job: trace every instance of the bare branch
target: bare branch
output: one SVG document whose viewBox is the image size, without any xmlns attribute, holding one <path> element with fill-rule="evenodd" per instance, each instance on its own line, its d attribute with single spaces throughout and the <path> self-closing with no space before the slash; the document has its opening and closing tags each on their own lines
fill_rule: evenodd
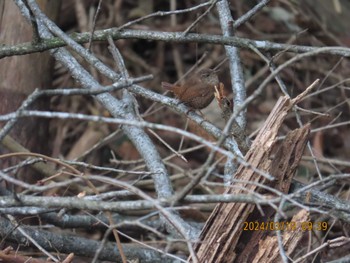
<svg viewBox="0 0 350 263">
<path fill-rule="evenodd" d="M 258 40 L 252 40 L 244 38 L 230 36 L 214 35 L 190 33 L 183 37 L 183 32 L 166 32 L 156 31 L 134 30 L 124 30 L 120 31 L 116 29 L 106 29 L 104 30 L 97 30 L 94 34 L 93 41 L 107 41 L 107 37 L 110 36 L 115 40 L 124 39 L 142 39 L 147 40 L 162 41 L 170 43 L 201 43 L 232 46 L 249 49 L 251 45 L 255 46 L 259 50 L 275 52 L 280 51 L 286 51 L 296 53 L 304 53 L 319 49 L 320 47 L 296 45 L 284 44 Z M 52 37 L 47 37 L 37 44 L 33 44 L 29 42 L 16 45 L 6 46 L 0 46 L 0 59 L 5 57 L 19 55 L 24 55 L 37 52 L 41 52 L 52 49 L 66 46 L 65 42 L 59 38 L 50 36 Z M 341 56 L 350 57 L 350 48 L 335 46 L 321 52 L 321 53 Z M 79 44 L 88 43 L 90 37 L 90 33 L 75 33 L 70 35 L 71 38 Z"/>
</svg>

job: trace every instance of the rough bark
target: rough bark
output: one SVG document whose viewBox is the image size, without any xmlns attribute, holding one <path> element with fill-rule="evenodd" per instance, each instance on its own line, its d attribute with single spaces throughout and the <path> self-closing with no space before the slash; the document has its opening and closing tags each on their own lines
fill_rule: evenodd
<svg viewBox="0 0 350 263">
<path fill-rule="evenodd" d="M 288 112 L 297 100 L 292 101 L 286 97 L 282 97 L 276 104 L 247 154 L 245 160 L 252 165 L 248 167 L 241 165 L 233 178 L 247 183 L 233 183 L 226 192 L 232 194 L 238 194 L 256 192 L 264 192 L 256 185 L 250 184 L 253 182 L 267 185 L 287 194 L 292 179 L 304 150 L 309 132 L 309 125 L 291 132 L 287 136 L 280 146 L 276 147 L 276 139 L 278 131 Z M 255 205 L 242 203 L 226 203 L 217 205 L 207 222 L 201 234 L 201 242 L 197 247 L 198 262 L 251 262 L 259 252 L 259 242 L 266 238 L 264 231 L 243 231 L 244 226 L 244 222 L 253 222 L 258 219 L 258 222 L 273 221 L 273 215 L 275 211 L 269 207 L 263 208 L 264 215 L 261 214 Z M 275 180 L 271 181 L 267 179 L 262 175 L 256 172 L 257 169 L 274 176 Z"/>
</svg>

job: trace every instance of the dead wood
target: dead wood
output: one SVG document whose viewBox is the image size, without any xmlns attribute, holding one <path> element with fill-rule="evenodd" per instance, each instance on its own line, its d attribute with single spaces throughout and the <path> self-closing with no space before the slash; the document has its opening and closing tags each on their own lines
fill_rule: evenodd
<svg viewBox="0 0 350 263">
<path fill-rule="evenodd" d="M 284 193 L 288 192 L 291 181 L 301 158 L 306 144 L 310 128 L 308 125 L 290 132 L 276 151 L 276 140 L 277 134 L 288 112 L 292 107 L 303 96 L 299 96 L 295 99 L 291 100 L 287 97 L 281 97 L 276 104 L 247 154 L 245 160 L 252 165 L 248 167 L 241 165 L 233 177 L 236 180 L 244 181 L 244 183 L 233 183 L 226 192 L 230 194 L 237 194 L 257 192 L 262 192 L 263 190 L 255 184 L 251 184 L 251 182 L 268 185 Z M 263 208 L 264 216 L 260 213 L 255 205 L 243 203 L 223 203 L 217 205 L 207 222 L 201 234 L 201 243 L 198 244 L 196 249 L 199 262 L 252 262 L 257 255 L 265 255 L 259 249 L 267 249 L 263 247 L 259 248 L 259 241 L 267 240 L 266 231 L 243 231 L 245 222 L 253 222 L 257 220 L 259 222 L 272 221 L 275 210 L 270 207 Z M 275 179 L 271 181 L 256 171 L 260 171 L 271 174 Z M 276 239 L 270 240 L 269 247 L 272 241 L 276 243 Z M 290 234 L 290 238 L 297 238 Z"/>
</svg>

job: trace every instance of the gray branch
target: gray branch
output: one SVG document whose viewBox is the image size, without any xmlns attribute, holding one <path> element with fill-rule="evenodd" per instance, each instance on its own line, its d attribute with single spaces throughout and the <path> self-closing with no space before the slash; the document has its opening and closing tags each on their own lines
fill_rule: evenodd
<svg viewBox="0 0 350 263">
<path fill-rule="evenodd" d="M 40 246 L 49 251 L 55 252 L 60 251 L 60 253 L 73 253 L 80 256 L 90 257 L 94 257 L 95 253 L 99 246 L 100 242 L 79 237 L 68 235 L 57 234 L 42 230 L 39 230 L 32 227 L 25 226 L 21 226 L 22 229 L 37 242 Z M 123 245 L 123 250 L 129 259 L 142 259 L 142 262 L 182 262 L 171 255 L 147 248 L 143 248 L 132 245 Z M 28 245 L 27 239 L 20 232 L 10 221 L 0 217 L 0 236 L 4 237 L 8 240 L 24 245 Z M 99 260 L 107 260 L 115 262 L 122 262 L 121 257 L 115 243 L 106 243 L 99 255 Z"/>
<path fill-rule="evenodd" d="M 226 54 L 229 60 L 230 74 L 231 75 L 232 89 L 234 95 L 234 99 L 233 103 L 234 107 L 234 113 L 241 106 L 244 101 L 246 97 L 246 91 L 244 83 L 243 71 L 239 54 L 238 48 L 233 46 L 225 45 Z M 223 32 L 223 36 L 228 37 L 234 35 L 233 28 L 233 19 L 230 11 L 229 4 L 227 0 L 221 0 L 216 4 L 218 10 L 220 21 L 221 28 Z M 237 122 L 241 127 L 244 131 L 246 124 L 246 111 L 241 111 L 237 118 Z"/>
<path fill-rule="evenodd" d="M 172 43 L 202 43 L 219 45 L 234 46 L 238 48 L 243 48 L 248 49 L 252 46 L 260 50 L 273 52 L 286 51 L 294 53 L 303 53 L 312 51 L 321 47 L 319 47 L 285 44 L 259 40 L 254 40 L 243 38 L 230 36 L 214 35 L 190 33 L 185 36 L 184 37 L 183 32 L 169 32 L 157 31 L 135 30 L 120 30 L 113 28 L 111 29 L 97 30 L 92 37 L 93 41 L 107 41 L 108 36 L 112 36 L 113 40 L 126 39 L 135 39 L 161 41 Z M 51 36 L 43 39 L 38 43 L 27 42 L 25 43 L 9 46 L 5 45 L 0 45 L 0 59 L 4 57 L 29 54 L 37 52 L 41 52 L 56 48 L 63 47 L 67 45 L 62 39 Z M 350 57 L 350 48 L 335 46 L 328 50 L 326 50 L 321 53 L 343 56 L 346 57 Z M 79 44 L 89 43 L 90 33 L 74 33 L 69 36 Z"/>
</svg>

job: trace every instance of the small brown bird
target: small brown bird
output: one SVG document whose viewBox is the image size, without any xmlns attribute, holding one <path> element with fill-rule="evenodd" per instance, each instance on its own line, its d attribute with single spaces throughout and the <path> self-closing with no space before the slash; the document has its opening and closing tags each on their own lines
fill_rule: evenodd
<svg viewBox="0 0 350 263">
<path fill-rule="evenodd" d="M 183 85 L 176 85 L 165 82 L 161 83 L 163 88 L 170 91 L 174 93 L 177 98 L 186 105 L 194 109 L 202 109 L 206 107 L 211 103 L 214 98 L 215 86 L 219 87 L 219 80 L 217 75 L 217 71 L 210 69 L 203 69 L 197 73 L 186 80 Z"/>
</svg>

